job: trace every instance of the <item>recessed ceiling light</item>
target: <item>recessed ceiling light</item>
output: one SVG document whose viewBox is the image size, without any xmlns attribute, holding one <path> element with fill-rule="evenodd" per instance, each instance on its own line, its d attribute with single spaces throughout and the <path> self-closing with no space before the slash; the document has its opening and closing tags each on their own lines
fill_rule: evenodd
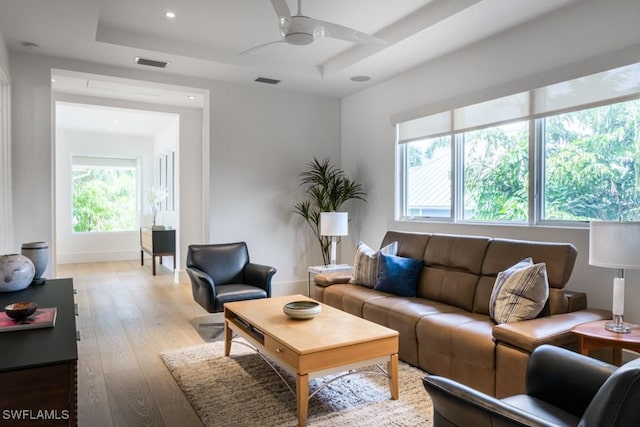
<svg viewBox="0 0 640 427">
<path fill-rule="evenodd" d="M 51 78 L 51 82 L 56 82 L 56 79 L 55 78 Z"/>
<path fill-rule="evenodd" d="M 187 98 L 191 100 L 195 99 L 196 97 L 193 95 L 188 95 Z"/>
<path fill-rule="evenodd" d="M 176 14 L 172 11 L 167 11 L 165 14 L 166 18 L 170 19 L 174 19 L 176 16 Z"/>
<path fill-rule="evenodd" d="M 357 75 L 359 76 L 354 76 L 350 78 L 351 81 L 358 82 L 365 82 L 370 80 L 371 78 L 372 77 L 361 75 Z"/>
</svg>

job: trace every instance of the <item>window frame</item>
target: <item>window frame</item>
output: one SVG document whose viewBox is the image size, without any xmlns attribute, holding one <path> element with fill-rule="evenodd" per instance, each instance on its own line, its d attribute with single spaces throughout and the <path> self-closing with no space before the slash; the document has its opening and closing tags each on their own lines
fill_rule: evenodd
<svg viewBox="0 0 640 427">
<path fill-rule="evenodd" d="M 535 102 L 537 94 L 535 90 L 528 91 L 529 113 L 524 117 L 490 123 L 485 125 L 456 129 L 456 125 L 453 121 L 455 109 L 450 111 L 452 124 L 450 131 L 410 138 L 402 140 L 400 128 L 404 122 L 396 124 L 397 173 L 397 192 L 396 221 L 458 223 L 476 225 L 539 226 L 573 228 L 581 228 L 588 227 L 590 221 L 582 221 L 556 220 L 544 219 L 545 193 L 545 118 L 610 105 L 636 100 L 640 100 L 640 91 L 634 87 L 631 92 L 618 96 L 611 96 L 605 99 L 587 102 L 542 113 L 535 111 Z M 526 221 L 493 221 L 464 219 L 464 133 L 474 130 L 499 126 L 520 121 L 529 121 L 528 168 L 529 172 L 528 193 L 528 214 Z M 451 217 L 419 217 L 407 215 L 407 148 L 411 142 L 438 137 L 447 136 L 452 137 Z M 640 63 L 628 65 L 633 72 L 640 69 Z M 416 119 L 408 122 L 428 121 L 429 117 Z M 441 112 L 433 115 L 442 115 L 447 112 Z M 609 70 L 599 74 L 607 73 L 616 70 Z M 512 96 L 522 96 L 521 92 Z M 497 99 L 508 99 L 509 96 Z M 409 128 L 409 133 L 415 128 Z M 559 83 L 571 83 L 572 81 Z"/>
<path fill-rule="evenodd" d="M 75 235 L 79 234 L 120 233 L 130 233 L 138 230 L 141 222 L 139 207 L 141 203 L 141 180 L 140 159 L 131 157 L 123 157 L 96 155 L 73 154 L 71 157 L 71 190 L 70 188 L 71 199 L 70 220 L 71 228 L 70 232 Z M 129 169 L 133 171 L 135 182 L 134 226 L 130 229 L 113 230 L 77 231 L 74 228 L 74 180 L 73 178 L 75 167 L 92 167 L 98 169 Z M 83 165 L 81 160 L 76 161 L 76 159 L 84 159 L 85 162 L 91 163 L 95 162 L 95 165 L 87 164 Z M 117 163 L 123 163 L 119 166 Z"/>
</svg>

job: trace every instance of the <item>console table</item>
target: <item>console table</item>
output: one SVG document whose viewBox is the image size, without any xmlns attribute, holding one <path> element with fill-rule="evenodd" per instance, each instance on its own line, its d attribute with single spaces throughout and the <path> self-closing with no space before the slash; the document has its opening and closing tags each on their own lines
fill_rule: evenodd
<svg viewBox="0 0 640 427">
<path fill-rule="evenodd" d="M 162 264 L 162 256 L 173 256 L 173 267 L 175 270 L 176 264 L 176 259 L 175 255 L 176 251 L 175 234 L 175 229 L 154 229 L 151 227 L 141 227 L 140 231 L 141 265 L 144 265 L 144 252 L 148 253 L 152 258 L 152 269 L 153 275 L 156 275 L 156 267 L 155 258 L 159 256 L 159 263 Z"/>
<path fill-rule="evenodd" d="M 76 330 L 74 294 L 72 278 L 66 279 L 48 279 L 44 285 L 32 286 L 17 292 L 0 293 L 0 310 L 10 303 L 22 301 L 36 302 L 40 308 L 57 307 L 56 326 L 47 328 L 0 332 L 0 424 L 5 425 L 32 426 L 77 426 L 77 340 L 78 334 Z"/>
</svg>

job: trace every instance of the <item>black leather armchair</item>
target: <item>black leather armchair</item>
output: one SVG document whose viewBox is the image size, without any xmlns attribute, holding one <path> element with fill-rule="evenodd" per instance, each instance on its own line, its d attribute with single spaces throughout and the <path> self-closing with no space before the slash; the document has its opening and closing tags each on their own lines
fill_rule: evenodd
<svg viewBox="0 0 640 427">
<path fill-rule="evenodd" d="M 248 249 L 245 242 L 234 243 L 189 245 L 186 263 L 186 270 L 191 280 L 194 300 L 210 313 L 223 312 L 225 302 L 246 300 L 271 297 L 271 280 L 277 270 L 273 267 L 251 263 L 249 257 Z M 223 323 L 210 323 L 199 326 L 216 326 L 223 327 Z M 220 329 L 214 336 L 218 335 L 223 331 Z"/>
<path fill-rule="evenodd" d="M 422 383 L 434 402 L 434 427 L 448 426 L 566 426 L 623 427 L 640 426 L 640 358 L 630 362 L 619 368 L 560 347 L 541 345 L 532 352 L 527 369 L 525 394 L 499 399 L 487 395 L 444 377 L 426 376 Z"/>
</svg>

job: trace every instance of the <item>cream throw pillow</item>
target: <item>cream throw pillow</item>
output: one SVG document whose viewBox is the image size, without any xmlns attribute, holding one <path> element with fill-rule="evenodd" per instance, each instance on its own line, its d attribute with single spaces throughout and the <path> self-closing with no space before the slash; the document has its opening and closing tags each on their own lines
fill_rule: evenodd
<svg viewBox="0 0 640 427">
<path fill-rule="evenodd" d="M 379 267 L 379 253 L 383 253 L 387 255 L 397 255 L 398 242 L 393 242 L 383 248 L 379 251 L 375 251 L 363 242 L 359 242 L 357 246 L 352 277 L 348 283 L 362 285 L 370 288 L 374 287 L 378 279 Z"/>
<path fill-rule="evenodd" d="M 549 288 L 545 263 L 533 264 L 531 257 L 523 260 L 506 270 L 498 274 L 491 294 L 489 310 L 491 318 L 498 323 L 508 323 L 535 318 L 542 310 L 549 296 Z"/>
</svg>

